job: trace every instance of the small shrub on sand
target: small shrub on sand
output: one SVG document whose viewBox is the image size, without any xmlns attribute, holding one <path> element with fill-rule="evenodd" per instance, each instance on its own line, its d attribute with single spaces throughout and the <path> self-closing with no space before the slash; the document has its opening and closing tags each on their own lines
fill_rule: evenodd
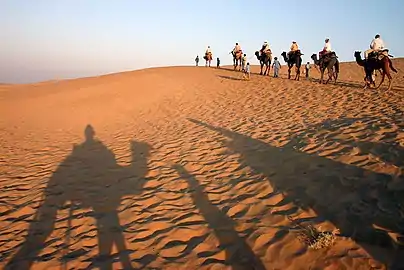
<svg viewBox="0 0 404 270">
<path fill-rule="evenodd" d="M 332 246 L 336 239 L 336 234 L 339 233 L 338 229 L 331 231 L 322 231 L 320 226 L 318 230 L 317 228 L 310 224 L 306 225 L 300 223 L 294 220 L 289 216 L 287 218 L 295 224 L 294 229 L 297 230 L 297 236 L 300 241 L 308 246 L 308 247 L 316 250 Z"/>
</svg>

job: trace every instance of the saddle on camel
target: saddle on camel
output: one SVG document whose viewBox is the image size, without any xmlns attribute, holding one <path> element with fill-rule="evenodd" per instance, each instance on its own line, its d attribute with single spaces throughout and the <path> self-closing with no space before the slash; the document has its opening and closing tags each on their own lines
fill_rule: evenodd
<svg viewBox="0 0 404 270">
<path fill-rule="evenodd" d="M 204 60 L 212 60 L 213 58 L 212 53 L 210 52 L 206 52 L 204 58 L 203 56 Z"/>
<path fill-rule="evenodd" d="M 291 60 L 295 58 L 295 57 L 299 57 L 303 55 L 300 50 L 299 48 L 298 50 L 294 51 L 290 51 L 288 54 L 288 60 Z"/>
</svg>

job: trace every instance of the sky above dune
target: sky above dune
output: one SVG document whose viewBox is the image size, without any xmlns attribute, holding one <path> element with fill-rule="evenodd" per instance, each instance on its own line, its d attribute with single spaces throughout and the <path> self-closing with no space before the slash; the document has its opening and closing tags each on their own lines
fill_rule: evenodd
<svg viewBox="0 0 404 270">
<path fill-rule="evenodd" d="M 230 64 L 232 60 L 229 52 L 238 41 L 249 57 L 251 64 L 259 64 L 252 54 L 267 40 L 276 56 L 288 50 L 292 40 L 296 40 L 305 55 L 303 60 L 308 61 L 311 54 L 316 53 L 322 49 L 325 37 L 329 37 L 333 48 L 337 53 L 341 61 L 353 61 L 354 50 L 366 50 L 375 34 L 379 33 L 394 56 L 404 56 L 404 17 L 402 13 L 404 9 L 404 1 L 400 0 L 377 1 L 373 0 L 342 0 L 326 2 L 317 0 L 299 1 L 257 1 L 225 0 L 219 1 L 175 0 L 171 1 L 121 0 L 110 1 L 104 0 L 35 0 L 5 0 L 0 2 L 0 83 L 25 83 L 49 80 L 90 76 L 157 66 L 193 65 L 196 55 L 202 56 L 207 46 L 211 46 L 215 57 L 220 57 L 223 64 Z"/>
</svg>

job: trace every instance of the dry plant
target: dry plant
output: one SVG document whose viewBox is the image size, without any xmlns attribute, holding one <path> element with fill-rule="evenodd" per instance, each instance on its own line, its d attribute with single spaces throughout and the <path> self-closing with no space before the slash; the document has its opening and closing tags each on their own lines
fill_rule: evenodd
<svg viewBox="0 0 404 270">
<path fill-rule="evenodd" d="M 332 231 L 322 231 L 320 225 L 319 229 L 315 228 L 312 224 L 304 225 L 299 222 L 294 220 L 289 215 L 288 218 L 292 223 L 297 224 L 292 228 L 297 230 L 297 236 L 300 241 L 308 246 L 308 247 L 316 250 L 332 246 L 336 239 L 336 236 L 339 232 L 338 228 Z"/>
</svg>

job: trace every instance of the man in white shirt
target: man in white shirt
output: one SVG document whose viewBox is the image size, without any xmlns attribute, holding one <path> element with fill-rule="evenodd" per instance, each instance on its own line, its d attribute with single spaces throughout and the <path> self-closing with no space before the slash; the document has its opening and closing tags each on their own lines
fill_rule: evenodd
<svg viewBox="0 0 404 270">
<path fill-rule="evenodd" d="M 370 49 L 366 50 L 364 53 L 365 59 L 367 59 L 369 54 L 372 52 L 376 51 L 377 52 L 383 50 L 385 48 L 383 40 L 381 39 L 379 34 L 378 33 L 372 41 L 370 45 Z"/>
<path fill-rule="evenodd" d="M 206 51 L 205 54 L 207 55 L 212 53 L 211 50 L 210 46 L 208 46 Z"/>
<path fill-rule="evenodd" d="M 325 55 L 331 52 L 331 44 L 328 37 L 327 39 L 326 37 L 325 42 L 325 44 L 322 51 L 320 52 L 319 53 L 319 58 L 321 58 Z"/>
</svg>

